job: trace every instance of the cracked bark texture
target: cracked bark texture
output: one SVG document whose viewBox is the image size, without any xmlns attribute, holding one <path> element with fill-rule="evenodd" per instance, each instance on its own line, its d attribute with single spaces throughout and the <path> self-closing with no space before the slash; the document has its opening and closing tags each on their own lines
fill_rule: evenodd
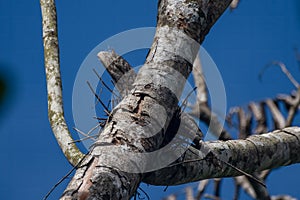
<svg viewBox="0 0 300 200">
<path fill-rule="evenodd" d="M 101 134 L 92 151 L 92 155 L 97 156 L 87 168 L 82 178 L 73 178 L 61 199 L 129 199 L 135 192 L 143 177 L 143 173 L 124 173 L 115 166 L 111 166 L 112 163 L 117 163 L 126 169 L 143 172 L 148 164 L 147 160 L 139 160 L 130 162 L 131 158 L 125 157 L 126 153 L 143 153 L 157 150 L 162 143 L 165 137 L 165 132 L 177 108 L 178 99 L 180 96 L 185 82 L 192 69 L 192 64 L 198 51 L 199 45 L 212 26 L 228 6 L 230 1 L 190 1 L 159 0 L 157 29 L 153 44 L 150 51 L 145 64 L 140 70 L 133 85 L 133 89 L 129 93 L 112 112 L 107 124 Z M 109 146 L 119 147 L 118 151 L 110 152 L 104 151 Z M 74 177 L 79 177 L 77 172 Z M 162 109 L 164 113 L 159 113 Z M 154 133 L 150 133 L 154 131 L 155 135 L 150 135 Z M 115 148 L 108 148 L 112 150 Z"/>
<path fill-rule="evenodd" d="M 118 55 L 113 51 L 103 51 L 98 53 L 98 57 L 114 81 L 116 87 L 120 93 L 122 98 L 124 98 L 128 92 L 133 88 L 133 83 L 136 77 L 136 74 L 131 66 L 123 57 Z M 195 142 L 197 142 L 203 138 L 203 135 L 194 119 L 188 113 L 182 112 L 180 107 L 178 105 L 177 109 L 177 117 L 173 117 L 170 124 L 181 124 L 181 129 L 177 130 L 174 128 L 169 126 L 167 130 L 166 129 L 166 134 L 172 136 L 167 139 L 165 137 L 165 143 L 171 140 L 176 133 L 180 135 L 187 135 L 186 133 L 190 132 L 190 138 L 194 138 Z M 193 69 L 195 66 L 193 64 Z"/>
<path fill-rule="evenodd" d="M 77 171 L 64 193 L 61 199 L 129 199 L 135 192 L 140 182 L 142 181 L 156 185 L 174 185 L 209 178 L 242 175 L 235 169 L 231 165 L 250 173 L 289 164 L 298 163 L 300 159 L 297 154 L 299 150 L 299 128 L 295 127 L 259 136 L 253 136 L 244 140 L 207 143 L 198 140 L 198 144 L 190 147 L 176 162 L 163 169 L 155 169 L 156 171 L 144 174 L 147 167 L 152 161 L 140 157 L 132 158 L 126 155 L 136 155 L 157 150 L 162 146 L 170 133 L 169 128 L 174 122 L 174 114 L 178 113 L 177 103 L 182 91 L 185 80 L 191 72 L 193 63 L 199 46 L 212 26 L 230 3 L 230 1 L 199 1 L 187 0 L 183 1 L 167 0 L 160 0 L 159 5 L 157 29 L 153 44 L 147 57 L 146 62 L 139 72 L 134 83 L 135 74 L 124 82 L 131 82 L 126 88 L 124 84 L 120 86 L 119 90 L 123 91 L 122 86 L 127 90 L 122 101 L 112 112 L 103 131 L 90 152 L 92 156 L 87 156 Z M 43 33 L 45 52 L 45 59 L 47 82 L 49 97 L 49 118 L 52 128 L 63 151 L 72 164 L 76 165 L 83 156 L 73 143 L 63 117 L 61 90 L 55 8 L 53 0 L 41 0 L 41 5 L 43 17 Z M 126 68 L 125 72 L 130 71 L 130 65 L 122 59 L 116 59 L 114 66 Z M 120 69 L 111 69 L 113 79 L 123 73 Z M 128 170 L 135 173 L 123 172 L 124 168 Z M 103 55 L 102 61 L 110 56 Z M 164 160 L 163 154 L 161 154 L 159 160 Z M 188 198 L 192 198 L 191 190 Z M 249 166 L 250 160 L 254 163 Z"/>
</svg>

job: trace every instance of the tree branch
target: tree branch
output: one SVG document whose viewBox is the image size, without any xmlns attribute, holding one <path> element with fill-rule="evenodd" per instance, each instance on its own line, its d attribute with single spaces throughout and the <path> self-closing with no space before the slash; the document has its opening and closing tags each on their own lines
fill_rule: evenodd
<svg viewBox="0 0 300 200">
<path fill-rule="evenodd" d="M 145 64 L 140 70 L 133 85 L 134 87 L 129 93 L 112 112 L 108 121 L 98 140 L 95 144 L 92 153 L 96 158 L 85 170 L 86 173 L 78 179 L 78 174 L 81 169 L 75 175 L 67 189 L 68 193 L 65 193 L 61 199 L 128 199 L 133 195 L 142 179 L 143 173 L 152 162 L 142 157 L 137 157 L 138 153 L 152 152 L 158 149 L 162 143 L 165 137 L 165 131 L 177 109 L 178 98 L 181 94 L 186 80 L 192 69 L 192 64 L 198 51 L 199 45 L 212 26 L 232 1 L 228 0 L 216 1 L 205 1 L 165 0 L 159 0 L 157 29 L 153 44 L 151 48 Z M 129 174 L 119 169 L 128 170 Z M 154 130 L 156 134 L 150 137 Z M 79 188 L 73 187 L 75 185 L 80 185 Z M 133 171 L 138 172 L 142 173 L 130 173 Z M 127 155 L 135 154 L 131 157 Z M 157 159 L 154 164 L 158 163 Z"/>
<path fill-rule="evenodd" d="M 221 140 L 227 140 L 232 139 L 230 135 L 219 121 L 219 120 L 215 113 L 212 112 L 210 106 L 209 108 L 207 89 L 201 63 L 199 56 L 197 56 L 194 62 L 193 72 L 193 76 L 196 88 L 197 98 L 196 104 L 192 106 L 192 110 L 188 113 L 193 117 L 198 118 L 208 126 L 213 134 Z"/>
<path fill-rule="evenodd" d="M 258 172 L 267 169 L 271 169 L 300 162 L 300 154 L 298 153 L 300 150 L 300 127 L 291 127 L 271 132 L 266 134 L 250 136 L 250 137 L 244 140 L 236 140 L 209 142 L 202 143 L 202 150 L 198 150 L 190 148 L 186 153 L 183 160 L 178 160 L 177 163 L 171 165 L 165 168 L 148 174 L 143 180 L 143 182 L 154 185 L 176 185 L 211 178 L 238 176 L 242 175 L 222 161 L 225 161 L 230 163 L 236 167 L 248 173 Z"/>
<path fill-rule="evenodd" d="M 58 143 L 64 154 L 70 163 L 74 166 L 85 156 L 77 147 L 73 142 L 73 140 L 67 126 L 64 116 L 62 94 L 62 90 L 60 70 L 59 57 L 59 50 L 57 33 L 56 14 L 56 9 L 54 0 L 40 0 L 41 9 L 43 21 L 43 31 L 44 53 L 45 67 L 47 84 L 48 98 L 48 116 L 52 130 L 55 136 Z"/>
<path fill-rule="evenodd" d="M 123 57 L 118 55 L 113 51 L 107 52 L 109 51 L 102 51 L 98 53 L 98 57 L 99 59 L 107 70 L 110 75 L 115 83 L 116 87 L 120 93 L 122 97 L 125 97 L 128 93 L 133 87 L 133 83 L 136 77 L 136 73 L 135 72 L 131 66 Z"/>
<path fill-rule="evenodd" d="M 116 84 L 117 89 L 121 92 L 122 99 L 133 87 L 133 83 L 135 78 L 136 78 L 136 74 L 131 66 L 123 57 L 118 55 L 113 51 L 107 52 L 109 51 L 103 51 L 98 53 L 98 57 L 113 79 Z M 180 107 L 177 107 L 178 112 L 180 112 L 177 117 L 173 117 L 167 130 L 165 134 L 171 137 L 165 138 L 164 144 L 168 142 L 174 137 L 176 133 L 180 135 L 186 135 L 186 133 L 191 133 L 190 138 L 194 138 L 199 142 L 203 137 L 203 135 L 195 121 L 188 113 L 182 112 Z M 173 126 L 177 124 L 181 124 L 182 129 L 178 130 Z"/>
</svg>

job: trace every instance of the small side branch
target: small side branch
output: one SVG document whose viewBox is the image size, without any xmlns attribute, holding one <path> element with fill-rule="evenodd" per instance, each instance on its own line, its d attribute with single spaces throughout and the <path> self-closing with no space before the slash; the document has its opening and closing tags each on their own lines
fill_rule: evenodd
<svg viewBox="0 0 300 200">
<path fill-rule="evenodd" d="M 115 51 L 103 51 L 98 53 L 98 57 L 111 76 L 113 80 L 117 83 L 116 86 L 123 98 L 126 94 L 126 92 L 133 88 L 133 82 L 136 77 L 136 74 L 132 67 L 123 57 L 118 55 Z M 181 131 L 190 132 L 196 135 L 191 136 L 191 137 L 199 140 L 202 139 L 202 134 L 197 124 L 193 118 L 189 114 L 182 112 L 180 118 L 177 118 L 171 121 L 171 125 L 179 123 L 182 123 L 182 127 L 185 127 Z M 169 127 L 167 130 L 166 136 L 167 135 L 173 136 L 176 131 Z M 200 90 L 206 90 L 206 86 L 204 88 L 200 86 Z M 198 62 L 194 62 L 200 65 L 200 61 L 198 57 Z M 183 132 L 177 133 L 185 135 Z M 168 139 L 165 140 L 168 141 Z M 197 69 L 200 70 L 202 69 Z M 204 84 L 204 79 L 203 82 Z"/>
<path fill-rule="evenodd" d="M 263 74 L 266 69 L 272 66 L 278 66 L 280 67 L 282 71 L 287 77 L 296 88 L 299 88 L 300 85 L 299 84 L 292 75 L 286 67 L 285 64 L 279 61 L 274 61 L 264 67 L 259 76 L 260 80 Z"/>
<path fill-rule="evenodd" d="M 196 93 L 197 91 L 197 103 L 199 104 L 203 104 L 203 103 L 207 104 L 208 100 L 207 87 L 205 82 L 205 78 L 204 76 L 202 67 L 199 55 L 198 54 L 193 64 L 193 73 L 192 71 L 194 81 L 197 88 Z"/>
<path fill-rule="evenodd" d="M 300 86 L 295 93 L 295 94 L 294 98 L 293 95 L 288 96 L 286 95 L 280 95 L 277 97 L 278 99 L 283 101 L 288 109 L 288 116 L 286 120 L 286 126 L 290 126 L 292 123 L 295 116 L 300 108 L 299 106 L 300 104 Z"/>
<path fill-rule="evenodd" d="M 207 87 L 206 85 L 200 58 L 201 57 L 197 56 L 193 64 L 193 78 L 195 83 L 197 96 L 197 100 L 195 104 L 195 105 L 192 106 L 192 110 L 189 114 L 194 117 L 199 119 L 207 125 L 211 129 L 210 131 L 221 140 L 227 140 L 232 139 L 230 135 L 220 122 L 216 114 L 212 112 L 212 111 L 208 103 L 208 94 Z"/>
<path fill-rule="evenodd" d="M 115 83 L 117 88 L 123 98 L 133 87 L 133 83 L 136 77 L 136 74 L 130 64 L 122 57 L 118 55 L 113 51 L 107 52 L 109 51 L 102 51 L 98 53 L 98 57 L 99 59 L 107 70 L 110 75 Z"/>
<path fill-rule="evenodd" d="M 240 0 L 233 0 L 230 5 L 230 9 L 231 11 L 237 8 L 240 2 Z"/>
</svg>

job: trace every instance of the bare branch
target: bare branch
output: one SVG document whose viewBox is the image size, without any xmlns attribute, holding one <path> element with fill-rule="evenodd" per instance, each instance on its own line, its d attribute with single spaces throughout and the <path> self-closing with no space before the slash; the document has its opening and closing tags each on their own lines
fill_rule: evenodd
<svg viewBox="0 0 300 200">
<path fill-rule="evenodd" d="M 203 156 L 199 158 L 199 155 L 204 155 L 202 151 L 191 149 L 186 153 L 183 161 L 180 162 L 183 164 L 175 165 L 159 170 L 149 174 L 143 181 L 150 184 L 157 185 L 175 185 L 211 178 L 226 177 L 237 176 L 241 174 L 227 165 L 219 161 L 216 157 L 220 157 L 222 160 L 227 161 L 231 160 L 235 162 L 236 167 L 248 173 L 252 173 L 256 171 L 261 171 L 267 169 L 276 168 L 280 166 L 288 165 L 300 162 L 299 148 L 300 148 L 300 127 L 291 127 L 289 128 L 285 128 L 280 131 L 275 131 L 265 134 L 251 136 L 244 140 L 234 140 L 224 141 L 206 142 L 201 145 L 209 148 L 211 153 L 206 153 L 204 157 Z M 189 170 L 189 174 L 184 173 Z"/>
<path fill-rule="evenodd" d="M 221 187 L 222 179 L 219 178 L 215 178 L 214 181 L 214 195 L 216 198 L 220 198 Z"/>
<path fill-rule="evenodd" d="M 249 106 L 250 111 L 252 112 L 257 122 L 256 134 L 260 134 L 266 132 L 267 130 L 264 107 L 260 104 L 258 105 L 255 103 L 250 103 Z M 245 123 L 239 123 L 240 127 L 239 129 L 241 133 L 248 132 L 247 136 L 248 135 L 250 134 L 250 130 L 249 129 L 251 126 L 250 121 L 251 117 L 250 116 L 244 119 L 245 112 L 243 115 L 241 112 L 237 112 L 240 114 L 238 114 L 240 122 L 242 121 Z M 247 180 L 247 178 L 243 176 L 243 178 L 244 182 L 239 181 L 239 184 L 244 188 L 242 189 L 246 189 L 246 192 L 249 192 L 250 196 L 253 196 L 254 192 L 252 187 Z M 204 83 L 205 85 L 204 79 L 199 78 L 195 80 L 199 80 L 199 79 L 203 81 L 201 84 L 197 84 L 198 88 L 197 87 L 197 94 L 202 93 L 204 93 L 206 97 L 207 97 L 205 93 L 206 91 L 206 87 L 202 87 Z M 197 70 L 197 65 L 200 64 L 200 60 L 198 60 L 198 64 L 196 59 L 194 63 L 194 71 Z M 114 53 L 116 58 L 115 59 L 122 59 L 125 61 L 121 61 L 127 63 L 122 57 L 118 56 Z M 252 183 L 252 184 L 256 185 L 256 189 L 261 187 L 258 187 L 256 182 Z M 245 186 L 248 182 L 248 186 L 246 188 Z M 203 76 L 200 72 L 200 76 L 202 77 Z M 199 87 L 203 89 L 200 89 L 200 93 L 199 91 Z M 257 189 L 257 191 L 261 190 L 262 189 Z M 109 52 L 107 55 L 111 55 Z M 116 62 L 120 64 L 120 61 Z M 198 68 L 202 66 L 198 65 Z M 194 78 L 196 78 L 194 73 Z M 201 67 L 200 70 L 197 71 L 201 71 Z M 120 73 L 121 77 L 122 73 Z M 199 102 L 199 97 L 198 100 Z M 196 129 L 191 129 L 194 130 Z"/>
<path fill-rule="evenodd" d="M 267 126 L 266 115 L 264 107 L 262 103 L 258 103 L 258 104 L 254 102 L 250 102 L 249 106 L 248 107 L 251 112 L 252 112 L 253 116 L 254 117 L 257 124 L 255 129 L 254 134 L 259 134 L 266 133 L 268 129 Z"/>
<path fill-rule="evenodd" d="M 190 115 L 197 118 L 200 116 L 200 120 L 204 122 L 207 126 L 209 126 L 211 132 L 217 136 L 218 136 L 220 140 L 227 140 L 231 139 L 231 136 L 230 135 L 222 125 L 219 121 L 218 117 L 211 111 L 210 107 L 206 104 L 202 104 L 200 105 L 195 105 L 191 112 L 189 112 Z M 220 136 L 219 134 L 220 132 Z"/>
<path fill-rule="evenodd" d="M 193 189 L 191 187 L 187 187 L 186 189 L 185 187 L 186 196 L 186 200 L 195 200 L 194 197 L 193 193 Z"/>
<path fill-rule="evenodd" d="M 166 198 L 163 200 L 177 200 L 177 197 L 175 195 L 171 195 Z"/>
<path fill-rule="evenodd" d="M 274 129 L 280 129 L 284 128 L 286 123 L 285 119 L 281 113 L 276 102 L 275 102 L 271 99 L 267 99 L 266 101 L 265 99 L 265 104 L 267 105 L 271 112 L 274 124 Z"/>
<path fill-rule="evenodd" d="M 118 97 L 118 94 L 117 94 L 106 84 L 98 73 L 94 68 L 93 71 L 96 75 L 104 87 L 111 93 L 117 97 Z"/>
<path fill-rule="evenodd" d="M 245 192 L 251 197 L 254 199 L 256 199 L 256 197 L 257 197 L 255 192 L 251 184 L 248 179 L 244 176 L 238 176 L 236 177 L 235 178 L 236 184 L 241 187 L 242 187 Z M 236 197 L 235 199 L 237 199 Z"/>
<path fill-rule="evenodd" d="M 292 123 L 295 116 L 299 109 L 300 101 L 300 87 L 299 87 L 296 93 L 296 95 L 293 101 L 293 104 L 291 104 L 289 109 L 288 116 L 286 122 L 286 126 L 290 126 Z"/>
<path fill-rule="evenodd" d="M 104 109 L 105 113 L 108 115 L 110 115 L 110 112 L 108 108 L 104 103 L 99 96 L 94 90 L 88 80 L 87 83 L 87 84 L 89 88 L 96 98 L 97 100 L 101 105 Z"/>
<path fill-rule="evenodd" d="M 112 77 L 117 83 L 119 90 L 124 90 L 128 91 L 133 88 L 132 83 L 136 76 L 136 74 L 129 63 L 122 57 L 116 54 L 114 51 L 108 52 L 103 51 L 98 54 L 98 56 L 101 61 L 105 66 L 109 73 Z M 173 118 L 170 123 L 170 127 L 166 131 L 166 135 L 170 136 L 174 136 L 174 134 L 179 130 L 174 130 L 172 127 L 172 124 L 177 124 L 181 123 L 182 129 L 180 129 L 178 134 L 185 135 L 189 133 L 195 134 L 190 137 L 194 138 L 199 141 L 203 138 L 203 135 L 198 127 L 198 126 L 194 119 L 189 115 L 181 110 L 179 118 Z M 165 138 L 165 142 L 169 142 L 169 138 Z M 120 94 L 124 95 L 127 94 L 123 92 Z M 189 94 L 184 101 L 185 102 L 189 96 Z M 176 110 L 180 110 L 179 106 Z"/>
<path fill-rule="evenodd" d="M 251 185 L 255 192 L 257 200 L 258 199 L 270 200 L 269 191 L 268 193 L 267 187 L 264 187 L 259 184 L 255 181 L 252 180 L 254 179 L 248 179 L 251 184 Z M 252 175 L 259 180 L 263 182 L 263 180 L 260 180 L 258 176 L 258 173 L 260 172 L 254 172 Z"/>
<path fill-rule="evenodd" d="M 234 107 L 230 109 L 228 116 L 228 120 L 230 121 L 234 114 L 237 114 L 238 120 L 239 139 L 244 139 L 248 137 L 251 133 L 252 117 L 252 115 L 248 113 L 244 113 L 246 112 L 240 107 Z"/>
<path fill-rule="evenodd" d="M 197 194 L 195 198 L 196 200 L 200 200 L 202 195 L 203 195 L 204 192 L 210 181 L 209 179 L 205 179 L 205 180 L 200 181 L 197 189 Z"/>
<path fill-rule="evenodd" d="M 45 67 L 47 84 L 48 100 L 48 116 L 51 126 L 53 132 L 59 145 L 69 162 L 75 167 L 84 156 L 84 155 L 77 147 L 74 143 L 64 117 L 63 103 L 62 96 L 62 88 L 60 71 L 59 50 L 57 33 L 56 14 L 56 9 L 54 0 L 40 0 L 40 3 L 43 21 L 43 31 L 44 53 Z"/>
<path fill-rule="evenodd" d="M 274 61 L 264 67 L 259 75 L 260 78 L 260 80 L 265 70 L 270 67 L 274 65 L 280 67 L 282 71 L 288 78 L 296 88 L 299 88 L 300 85 L 299 84 L 294 78 L 288 70 L 285 65 L 285 64 L 279 61 Z"/>
<path fill-rule="evenodd" d="M 227 140 L 232 139 L 230 135 L 222 125 L 219 121 L 219 120 L 215 113 L 212 112 L 208 104 L 208 100 L 207 87 L 205 81 L 205 79 L 202 68 L 201 61 L 198 55 L 197 56 L 193 64 L 193 76 L 196 88 L 197 98 L 196 104 L 192 106 L 192 110 L 189 114 L 196 118 L 200 118 L 200 120 L 204 122 L 209 128 L 210 126 L 210 131 L 221 140 Z"/>
<path fill-rule="evenodd" d="M 206 83 L 205 82 L 205 78 L 203 72 L 199 55 L 198 54 L 194 62 L 193 67 L 193 76 L 195 84 L 195 85 L 197 88 L 196 92 L 197 94 L 197 104 L 199 104 L 199 105 L 204 103 L 207 104 L 208 99 Z"/>
<path fill-rule="evenodd" d="M 237 8 L 240 2 L 240 0 L 232 0 L 231 4 L 230 5 L 230 10 L 233 10 Z"/>
<path fill-rule="evenodd" d="M 98 57 L 99 59 L 107 70 L 116 84 L 116 87 L 120 93 L 122 97 L 123 97 L 128 94 L 128 93 L 133 87 L 133 83 L 136 77 L 136 74 L 133 69 L 127 61 L 122 57 L 118 55 L 113 51 L 107 52 L 108 51 L 103 51 L 98 53 Z"/>
<path fill-rule="evenodd" d="M 149 152 L 157 150 L 163 142 L 165 134 L 165 129 L 169 124 L 173 115 L 177 110 L 178 98 L 181 94 L 183 90 L 185 82 L 191 71 L 193 62 L 199 49 L 199 44 L 202 42 L 212 26 L 230 4 L 231 0 L 208 1 L 160 0 L 158 8 L 158 18 L 156 34 L 145 64 L 140 70 L 133 85 L 134 87 L 113 110 L 111 116 L 96 143 L 97 146 L 93 149 L 92 155 L 97 156 L 92 164 L 87 168 L 82 177 L 82 171 L 78 170 L 61 199 L 78 199 L 82 198 L 91 199 L 129 199 L 135 192 L 143 177 L 142 173 L 127 173 L 123 170 L 138 170 L 138 172 L 142 172 L 152 163 L 137 157 L 126 157 L 124 154 Z M 153 137 L 149 137 L 149 133 L 148 129 L 142 129 L 147 121 L 147 128 L 153 128 L 160 127 L 160 123 L 164 121 L 163 128 Z M 107 148 L 109 147 L 121 147 L 122 151 L 113 150 L 119 148 Z M 164 108 L 165 115 L 160 115 L 161 108 Z"/>
</svg>

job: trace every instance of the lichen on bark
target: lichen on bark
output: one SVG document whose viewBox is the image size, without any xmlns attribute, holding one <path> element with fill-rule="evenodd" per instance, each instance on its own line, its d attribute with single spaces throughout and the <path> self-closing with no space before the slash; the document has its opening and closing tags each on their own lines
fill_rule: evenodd
<svg viewBox="0 0 300 200">
<path fill-rule="evenodd" d="M 56 18 L 56 9 L 54 0 L 40 0 L 42 16 L 43 33 L 44 51 L 45 68 L 47 85 L 48 97 L 48 116 L 51 127 L 59 145 L 67 159 L 75 167 L 79 162 L 84 156 L 84 155 L 77 147 L 74 143 L 69 130 L 65 121 L 63 109 L 62 90 L 61 77 L 60 73 L 59 52 Z"/>
</svg>

